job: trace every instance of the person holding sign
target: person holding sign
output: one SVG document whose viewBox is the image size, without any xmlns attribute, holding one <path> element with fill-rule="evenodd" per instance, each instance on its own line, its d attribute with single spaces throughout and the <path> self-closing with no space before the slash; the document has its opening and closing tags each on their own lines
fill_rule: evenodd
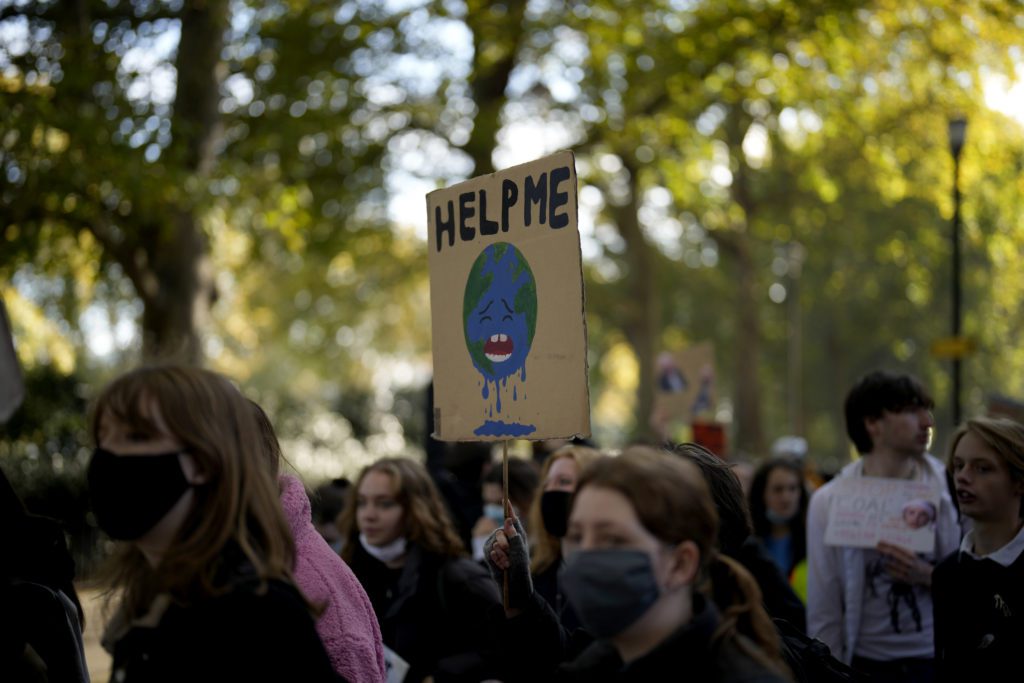
<svg viewBox="0 0 1024 683">
<path fill-rule="evenodd" d="M 681 458 L 645 447 L 632 447 L 616 458 L 601 458 L 583 470 L 573 501 L 564 546 L 566 557 L 561 586 L 585 629 L 566 635 L 549 605 L 531 588 L 525 540 L 512 517 L 495 537 L 491 559 L 493 571 L 510 573 L 510 651 L 530 654 L 519 665 L 534 670 L 521 672 L 523 680 L 568 681 L 655 681 L 675 677 L 715 683 L 746 681 L 772 683 L 790 680 L 779 654 L 779 640 L 769 617 L 763 610 L 755 581 L 739 564 L 715 551 L 718 516 L 707 486 L 696 466 Z M 728 599 L 727 604 L 716 603 L 711 594 Z M 700 586 L 711 584 L 707 593 Z"/>
<path fill-rule="evenodd" d="M 587 465 L 601 457 L 600 451 L 584 446 L 570 444 L 561 447 L 546 458 L 541 467 L 542 490 L 535 498 L 529 513 L 530 547 L 531 560 L 530 569 L 535 589 L 555 610 L 565 625 L 578 626 L 578 621 L 567 607 L 564 594 L 559 588 L 559 574 L 564 562 L 562 542 L 567 530 L 571 501 L 582 471 Z"/>
<path fill-rule="evenodd" d="M 953 436 L 949 468 L 953 477 L 961 512 L 972 520 L 973 528 L 964 538 L 959 551 L 944 560 L 935 568 L 932 587 L 935 610 L 935 644 L 939 682 L 1005 680 L 1008 672 L 1017 670 L 1021 663 L 1019 648 L 1024 642 L 1024 521 L 1021 514 L 1024 497 L 1024 425 L 1006 418 L 979 417 L 967 421 Z"/>
<path fill-rule="evenodd" d="M 356 480 L 354 493 L 347 501 L 340 523 L 345 540 L 342 556 L 356 574 L 370 598 L 380 624 L 389 668 L 408 667 L 406 675 L 388 679 L 419 683 L 429 677 L 436 681 L 481 681 L 490 677 L 501 678 L 495 664 L 501 629 L 504 624 L 501 597 L 486 569 L 468 557 L 439 494 L 425 467 L 407 458 L 384 458 L 365 468 Z"/>
<path fill-rule="evenodd" d="M 848 434 L 863 458 L 849 465 L 813 495 L 809 509 L 807 539 L 808 567 L 807 618 L 809 635 L 826 643 L 836 657 L 882 682 L 929 683 L 934 677 L 933 609 L 930 589 L 933 565 L 957 548 L 960 532 L 940 461 L 925 453 L 931 437 L 933 401 L 920 383 L 911 376 L 874 372 L 859 380 L 844 401 Z M 938 501 L 937 518 L 932 529 L 908 529 L 899 507 L 893 508 L 890 522 L 891 497 L 872 498 L 862 493 L 874 487 L 916 491 L 915 498 L 925 497 Z M 887 531 L 900 538 L 910 530 L 916 543 L 924 533 L 928 552 L 916 552 L 885 540 Z M 836 531 L 840 521 L 850 522 L 844 536 Z M 872 547 L 858 547 L 860 538 L 869 538 Z"/>
</svg>

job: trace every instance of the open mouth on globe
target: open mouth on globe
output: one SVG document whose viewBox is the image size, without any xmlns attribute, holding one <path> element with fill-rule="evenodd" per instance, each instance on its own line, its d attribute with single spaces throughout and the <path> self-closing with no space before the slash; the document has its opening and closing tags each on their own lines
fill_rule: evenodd
<svg viewBox="0 0 1024 683">
<path fill-rule="evenodd" d="M 487 359 L 493 363 L 498 363 L 506 361 L 511 357 L 513 350 L 513 343 L 510 337 L 505 334 L 493 334 L 484 342 L 484 354 Z"/>
</svg>

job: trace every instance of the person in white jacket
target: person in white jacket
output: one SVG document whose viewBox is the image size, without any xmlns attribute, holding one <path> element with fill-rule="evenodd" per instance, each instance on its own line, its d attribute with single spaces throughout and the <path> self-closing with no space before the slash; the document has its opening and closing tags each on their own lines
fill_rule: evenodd
<svg viewBox="0 0 1024 683">
<path fill-rule="evenodd" d="M 809 635 L 823 641 L 839 659 L 872 676 L 873 682 L 930 683 L 934 678 L 933 612 L 930 591 L 933 566 L 959 547 L 960 531 L 941 462 L 926 453 L 934 423 L 931 412 L 934 403 L 921 384 L 911 376 L 874 372 L 861 379 L 846 397 L 845 411 L 848 434 L 862 457 L 843 468 L 834 480 L 815 492 L 810 504 L 807 535 L 808 569 L 807 619 Z M 935 550 L 929 554 L 917 554 L 896 545 L 882 543 L 875 549 L 832 546 L 824 543 L 828 516 L 840 479 L 865 476 L 932 482 L 941 497 L 935 527 Z"/>
</svg>

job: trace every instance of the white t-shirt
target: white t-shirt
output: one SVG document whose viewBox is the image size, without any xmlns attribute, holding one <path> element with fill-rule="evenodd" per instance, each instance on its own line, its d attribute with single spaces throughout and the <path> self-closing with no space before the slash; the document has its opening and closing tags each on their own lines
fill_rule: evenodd
<svg viewBox="0 0 1024 683">
<path fill-rule="evenodd" d="M 933 607 L 930 588 L 918 585 L 914 586 L 895 582 L 885 568 L 883 555 L 875 550 L 867 548 L 864 552 L 865 562 L 864 596 L 859 632 L 856 642 L 855 656 L 882 661 L 906 658 L 932 658 L 934 654 Z M 924 556 L 933 563 L 936 558 Z"/>
</svg>

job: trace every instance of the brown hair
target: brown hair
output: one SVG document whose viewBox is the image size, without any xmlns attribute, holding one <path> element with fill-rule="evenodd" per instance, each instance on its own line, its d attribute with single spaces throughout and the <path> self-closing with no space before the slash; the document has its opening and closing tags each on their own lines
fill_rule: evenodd
<svg viewBox="0 0 1024 683">
<path fill-rule="evenodd" d="M 223 551 L 235 543 L 262 581 L 272 578 L 290 581 L 294 557 L 294 543 L 279 502 L 278 486 L 264 463 L 253 460 L 260 453 L 259 430 L 250 404 L 227 378 L 213 372 L 193 367 L 168 365 L 141 368 L 122 375 L 107 386 L 96 400 L 92 417 L 92 435 L 99 444 L 101 420 L 113 418 L 135 431 L 153 436 L 161 432 L 151 415 L 154 402 L 168 429 L 194 460 L 198 471 L 205 476 L 205 483 L 194 488 L 195 503 L 157 568 L 152 568 L 134 544 L 122 544 L 122 551 L 112 559 L 108 580 L 112 588 L 124 588 L 123 606 L 131 617 L 146 608 L 155 595 L 166 591 L 181 603 L 227 591 L 221 571 Z"/>
<path fill-rule="evenodd" d="M 271 474 L 276 478 L 280 472 L 280 464 L 284 459 L 282 450 L 271 421 L 269 417 L 260 405 L 250 399 L 249 403 L 258 427 L 259 444 L 266 463 L 270 468 Z"/>
<path fill-rule="evenodd" d="M 427 552 L 444 556 L 457 557 L 465 555 L 466 551 L 437 489 L 426 469 L 419 463 L 407 458 L 384 458 L 364 468 L 357 479 L 347 499 L 339 523 L 345 542 L 341 557 L 351 563 L 356 548 L 359 544 L 359 531 L 356 518 L 360 485 L 368 473 L 375 471 L 389 475 L 393 483 L 395 499 L 403 510 L 402 522 L 406 539 Z"/>
<path fill-rule="evenodd" d="M 781 657 L 779 636 L 762 605 L 761 593 L 753 577 L 734 560 L 717 552 L 715 546 L 718 529 L 718 513 L 701 472 L 692 462 L 645 446 L 631 446 L 617 458 L 603 458 L 588 466 L 578 483 L 577 494 L 588 485 L 614 490 L 629 500 L 644 528 L 657 538 L 672 546 L 690 540 L 698 547 L 701 560 L 701 576 L 709 581 L 705 589 L 722 612 L 722 618 L 714 639 L 731 640 L 751 657 L 784 673 L 789 672 Z"/>
<path fill-rule="evenodd" d="M 570 444 L 559 448 L 547 457 L 541 466 L 539 487 L 529 511 L 531 570 L 532 574 L 540 574 L 561 558 L 561 540 L 548 533 L 544 526 L 541 510 L 541 498 L 548 475 L 554 463 L 560 459 L 570 459 L 574 461 L 581 472 L 590 463 L 601 457 L 600 452 L 589 447 Z"/>
</svg>

